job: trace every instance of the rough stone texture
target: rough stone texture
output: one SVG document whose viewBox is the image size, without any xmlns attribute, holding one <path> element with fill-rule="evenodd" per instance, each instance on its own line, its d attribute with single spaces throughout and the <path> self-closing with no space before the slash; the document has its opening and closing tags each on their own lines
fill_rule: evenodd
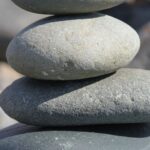
<svg viewBox="0 0 150 150">
<path fill-rule="evenodd" d="M 19 121 L 28 124 L 32 125 L 45 126 L 55 126 L 78 125 L 103 124 L 124 123 L 133 123 L 150 122 L 150 71 L 135 69 L 120 69 L 117 73 L 107 76 L 91 79 L 79 81 L 56 82 L 52 81 L 40 81 L 34 80 L 27 78 L 23 78 L 15 82 L 9 87 L 4 91 L 0 97 L 0 104 L 7 114 Z"/>
<path fill-rule="evenodd" d="M 7 59 L 10 65 L 19 72 L 27 76 L 39 79 L 52 80 L 68 80 L 81 79 L 93 77 L 106 74 L 113 72 L 119 68 L 127 65 L 134 57 L 137 53 L 139 49 L 140 43 L 139 38 L 137 34 L 134 30 L 124 23 L 112 17 L 106 15 L 100 14 L 88 14 L 88 15 L 52 17 L 47 18 L 32 25 L 27 28 L 19 34 L 14 39 L 10 44 L 7 51 Z"/>
<path fill-rule="evenodd" d="M 80 13 L 84 13 L 93 12 L 97 11 L 102 10 L 116 6 L 120 4 L 126 0 L 124 0 L 88 0 L 75 0 L 77 1 L 71 0 L 63 0 L 59 1 L 53 0 L 44 0 L 44 3 L 43 0 L 11 0 L 15 3 L 22 8 L 32 12 L 44 14 L 65 14 Z"/>
<path fill-rule="evenodd" d="M 4 139 L 0 141 L 0 149 L 5 150 L 50 150 L 48 149 L 55 150 L 147 150 L 150 146 L 150 132 L 149 134 L 150 129 L 149 125 L 124 125 L 116 126 L 110 125 L 112 126 L 108 126 L 104 125 L 106 126 L 93 127 L 89 127 L 88 130 L 85 128 L 68 130 L 64 129 L 64 131 L 44 131 L 40 132 L 28 133 L 11 137 Z M 28 130 L 30 129 L 27 126 Z M 88 131 L 83 131 L 86 130 Z M 27 131 L 30 132 L 32 131 Z"/>
</svg>

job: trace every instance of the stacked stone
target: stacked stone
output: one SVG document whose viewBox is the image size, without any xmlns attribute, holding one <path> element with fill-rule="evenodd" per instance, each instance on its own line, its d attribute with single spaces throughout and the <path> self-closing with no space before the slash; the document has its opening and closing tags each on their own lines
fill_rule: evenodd
<svg viewBox="0 0 150 150">
<path fill-rule="evenodd" d="M 55 0 L 46 0 L 45 2 L 38 0 L 13 0 L 16 4 L 25 9 L 33 12 L 47 14 L 60 14 L 63 16 L 53 16 L 39 21 L 31 25 L 25 29 L 14 38 L 10 44 L 7 51 L 7 60 L 12 67 L 19 72 L 27 76 L 16 81 L 1 94 L 0 103 L 5 112 L 11 117 L 22 123 L 43 127 L 55 127 L 92 125 L 109 124 L 132 123 L 144 123 L 150 121 L 150 72 L 145 70 L 133 69 L 118 69 L 127 65 L 134 58 L 138 51 L 140 46 L 139 38 L 136 32 L 126 24 L 110 16 L 103 14 L 89 12 L 94 12 L 115 6 L 123 2 L 123 0 L 99 0 L 95 1 L 89 0 L 69 0 L 71 1 L 63 0 L 59 2 Z M 25 134 L 0 141 L 0 149 L 7 150 L 14 150 L 18 149 L 27 150 L 46 150 L 50 148 L 54 150 L 69 150 L 79 150 L 86 149 L 99 150 L 102 145 L 104 149 L 113 149 L 103 142 L 105 137 L 102 133 L 93 133 L 90 129 L 89 132 L 69 131 L 48 131 Z"/>
</svg>

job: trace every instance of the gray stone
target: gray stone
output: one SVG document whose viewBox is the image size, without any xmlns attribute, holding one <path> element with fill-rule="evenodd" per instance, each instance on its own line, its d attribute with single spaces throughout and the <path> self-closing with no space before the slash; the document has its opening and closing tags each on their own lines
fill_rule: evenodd
<svg viewBox="0 0 150 150">
<path fill-rule="evenodd" d="M 5 138 L 17 135 L 31 132 L 39 131 L 42 129 L 40 128 L 35 126 L 31 126 L 19 123 L 14 123 L 10 125 L 5 127 L 5 128 L 0 129 L 0 140 Z"/>
<path fill-rule="evenodd" d="M 11 0 L 15 3 L 22 8 L 32 12 L 44 14 L 65 14 L 80 13 L 84 13 L 93 12 L 97 11 L 102 10 L 116 6 L 120 4 L 126 0 L 94 0 L 96 1 L 90 0 L 75 0 L 77 1 L 71 0 L 63 0 L 59 1 L 53 0 L 45 0 L 44 2 L 40 0 Z"/>
<path fill-rule="evenodd" d="M 64 82 L 56 81 L 42 81 L 34 80 L 27 78 L 23 78 L 15 82 L 2 93 L 0 97 L 0 104 L 6 113 L 13 118 L 23 123 L 40 126 L 56 126 L 79 125 L 104 124 L 123 123 L 137 123 L 150 122 L 150 71 L 135 69 L 122 69 L 115 73 L 110 75 L 86 80 L 76 81 L 68 81 Z"/>
<path fill-rule="evenodd" d="M 119 68 L 125 66 L 132 60 L 139 50 L 140 42 L 139 38 L 137 34 L 134 30 L 124 23 L 112 17 L 106 15 L 100 14 L 88 14 L 88 15 L 52 17 L 47 18 L 32 25 L 27 28 L 19 34 L 14 39 L 10 44 L 7 51 L 7 59 L 9 63 L 14 69 L 23 74 L 27 76 L 39 79 L 52 80 L 68 80 L 81 79 L 93 77 L 110 73 L 115 71 Z"/>
<path fill-rule="evenodd" d="M 136 138 L 136 141 L 140 142 L 140 146 L 143 143 L 145 143 L 145 147 L 147 147 L 147 144 L 143 141 L 147 140 L 149 144 L 150 132 L 150 124 L 111 124 L 105 125 L 107 124 L 102 125 L 90 126 L 81 126 L 71 127 L 73 126 L 67 127 L 55 127 L 43 128 L 35 126 L 31 126 L 18 123 L 14 124 L 0 130 L 0 140 L 13 136 L 14 136 L 26 133 L 44 131 L 74 131 L 91 132 L 95 132 L 101 134 L 113 135 L 110 137 L 117 137 L 116 139 L 116 143 L 122 136 L 122 139 L 125 139 L 125 137 L 128 137 L 128 139 L 135 140 Z M 118 146 L 118 145 L 114 143 L 114 145 Z M 123 141 L 126 142 L 126 140 Z"/>
<path fill-rule="evenodd" d="M 122 128 L 123 130 L 121 131 L 121 126 L 117 131 L 115 127 L 109 128 L 102 127 L 109 130 L 103 133 L 106 130 L 98 131 L 94 131 L 89 128 L 89 132 L 77 131 L 66 131 L 68 130 L 60 131 L 44 131 L 40 132 L 28 133 L 11 137 L 4 139 L 0 141 L 0 149 L 5 150 L 146 150 L 150 147 L 150 143 L 149 128 L 145 128 L 139 125 L 134 125 L 132 131 L 130 126 L 126 126 L 126 128 Z M 142 128 L 143 130 L 142 135 L 144 135 L 144 136 L 139 136 L 138 132 L 142 132 Z M 146 137 L 144 134 L 143 133 L 146 133 Z M 127 134 L 122 134 L 123 132 Z M 109 134 L 106 132 L 110 132 Z M 148 134 L 146 132 L 147 130 Z M 136 135 L 134 134 L 137 133 Z"/>
</svg>

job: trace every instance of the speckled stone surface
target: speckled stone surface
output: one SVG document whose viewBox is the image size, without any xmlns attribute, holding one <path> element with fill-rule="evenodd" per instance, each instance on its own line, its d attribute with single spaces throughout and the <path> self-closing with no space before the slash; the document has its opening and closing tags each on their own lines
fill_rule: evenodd
<svg viewBox="0 0 150 150">
<path fill-rule="evenodd" d="M 106 15 L 100 14 L 89 14 L 87 15 L 64 16 L 58 17 L 50 17 L 40 21 L 28 27 L 14 38 L 14 39 L 10 44 L 7 51 L 7 59 L 9 63 L 14 69 L 23 74 L 30 77 L 39 79 L 52 80 L 71 80 L 88 78 L 106 74 L 113 72 L 119 68 L 126 66 L 132 60 L 139 50 L 140 42 L 139 38 L 136 32 L 130 27 L 126 24 L 112 17 Z"/>
<path fill-rule="evenodd" d="M 40 81 L 34 80 L 27 78 L 23 78 L 15 82 L 3 92 L 0 96 L 0 104 L 6 113 L 13 118 L 21 122 L 32 125 L 43 126 L 56 126 L 79 125 L 104 124 L 123 123 L 137 123 L 150 122 L 150 71 L 134 69 L 122 69 L 117 72 L 111 75 L 86 80 L 76 81 L 71 81 L 65 82 L 55 81 Z"/>
<path fill-rule="evenodd" d="M 89 0 L 75 0 L 77 1 L 71 0 L 60 0 L 62 1 L 54 0 L 18 0 L 11 0 L 15 3 L 22 8 L 32 12 L 44 14 L 64 14 L 81 13 L 85 13 L 98 11 L 113 7 L 118 5 L 125 1 L 125 0 Z"/>
<path fill-rule="evenodd" d="M 26 133 L 28 129 L 28 133 L 11 137 L 0 140 L 0 149 L 5 150 L 148 150 L 150 146 L 150 126 L 148 125 L 139 125 L 133 124 L 135 125 L 115 125 L 94 127 L 90 127 L 66 129 L 62 129 L 58 130 L 56 128 L 53 132 L 50 128 L 49 130 L 51 131 L 40 131 L 36 132 L 32 129 L 28 127 L 26 127 Z M 25 126 L 24 129 L 22 130 L 25 130 Z"/>
</svg>

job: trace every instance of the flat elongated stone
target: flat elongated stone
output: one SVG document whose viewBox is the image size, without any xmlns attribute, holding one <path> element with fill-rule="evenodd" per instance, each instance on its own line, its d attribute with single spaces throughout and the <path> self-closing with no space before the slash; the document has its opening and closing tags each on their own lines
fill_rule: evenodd
<svg viewBox="0 0 150 150">
<path fill-rule="evenodd" d="M 27 133 L 36 132 L 51 131 L 76 131 L 89 132 L 93 132 L 101 134 L 106 134 L 110 136 L 110 137 L 117 137 L 116 140 L 116 142 L 121 143 L 117 141 L 119 140 L 121 136 L 123 140 L 124 139 L 127 137 L 127 139 L 137 141 L 138 144 L 140 145 L 144 144 L 146 145 L 142 148 L 147 147 L 147 144 L 149 144 L 150 134 L 150 125 L 149 123 L 137 124 L 107 124 L 101 125 L 79 126 L 71 127 L 73 126 L 67 127 L 55 127 L 43 128 L 35 126 L 31 126 L 19 123 L 16 123 L 16 124 L 9 126 L 6 128 L 0 130 L 0 140 L 13 136 L 14 136 Z M 130 145 L 125 144 L 124 146 L 127 148 L 126 146 L 130 146 L 132 148 Z M 124 140 L 122 141 L 125 143 L 128 141 Z M 118 146 L 115 142 L 114 145 L 114 146 Z M 143 142 L 145 141 L 149 142 L 147 143 Z M 137 147 L 139 146 L 136 143 Z M 113 142 L 115 140 L 114 138 Z M 113 135 L 111 136 L 109 135 Z"/>
<path fill-rule="evenodd" d="M 116 6 L 120 4 L 126 0 L 123 0 L 87 0 L 75 0 L 77 1 L 71 0 L 63 0 L 59 1 L 55 0 L 44 0 L 44 2 L 40 0 L 11 0 L 15 3 L 22 8 L 32 12 L 44 14 L 65 14 L 80 13 L 84 13 L 93 12 L 97 11 L 102 10 Z"/>
<path fill-rule="evenodd" d="M 140 43 L 139 38 L 137 34 L 134 30 L 124 23 L 112 17 L 106 15 L 98 14 L 90 14 L 88 15 L 81 15 L 62 17 L 51 17 L 33 24 L 18 35 L 14 39 L 10 44 L 7 51 L 7 59 L 9 63 L 14 69 L 23 74 L 27 76 L 39 79 L 52 80 L 71 80 L 88 78 L 106 74 L 113 72 L 119 68 L 127 65 L 134 57 L 137 53 L 139 49 Z"/>
<path fill-rule="evenodd" d="M 147 149 L 150 145 L 149 141 L 150 139 L 149 137 L 129 137 L 120 135 L 101 133 L 95 133 L 91 131 L 87 132 L 75 131 L 43 131 L 45 132 L 40 132 L 28 133 L 16 136 L 10 137 L 0 141 L 0 149 L 5 150 L 113 150 L 143 150 Z M 126 133 L 128 133 L 129 132 L 127 128 Z"/>
<path fill-rule="evenodd" d="M 0 104 L 6 113 L 13 118 L 21 122 L 32 125 L 45 126 L 56 126 L 79 125 L 101 124 L 126 123 L 137 123 L 150 122 L 150 71 L 134 69 L 120 69 L 117 73 L 107 76 L 91 79 L 79 81 L 57 82 L 52 81 L 48 82 L 39 81 L 26 78 L 23 78 L 15 82 L 2 93 L 0 97 Z"/>
</svg>

